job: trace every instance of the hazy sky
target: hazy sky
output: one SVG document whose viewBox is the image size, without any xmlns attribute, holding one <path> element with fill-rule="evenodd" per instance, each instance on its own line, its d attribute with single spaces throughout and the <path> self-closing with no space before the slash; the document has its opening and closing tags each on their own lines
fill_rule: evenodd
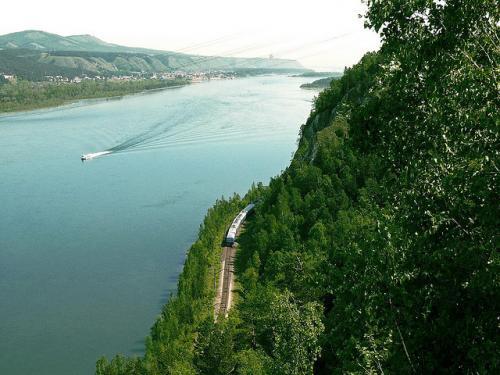
<svg viewBox="0 0 500 375">
<path fill-rule="evenodd" d="M 63 35 L 91 34 L 108 42 L 125 45 L 175 51 L 180 50 L 187 53 L 244 57 L 251 56 L 268 57 L 271 53 L 276 57 L 297 59 L 307 67 L 323 70 L 338 70 L 357 61 L 366 51 L 378 49 L 380 39 L 374 32 L 363 29 L 363 20 L 357 17 L 364 9 L 361 0 L 317 0 L 299 1 L 255 0 L 249 1 L 227 0 L 198 1 L 192 0 L 171 1 L 163 0 L 120 1 L 102 0 L 73 1 L 69 0 L 15 0 L 3 2 L 1 7 L 2 19 L 0 26 L 0 34 L 29 29 L 37 29 Z"/>
</svg>

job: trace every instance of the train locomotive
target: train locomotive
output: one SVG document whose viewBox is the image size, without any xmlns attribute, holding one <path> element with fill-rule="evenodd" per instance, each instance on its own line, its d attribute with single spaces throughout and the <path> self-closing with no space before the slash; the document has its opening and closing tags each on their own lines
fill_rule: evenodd
<svg viewBox="0 0 500 375">
<path fill-rule="evenodd" d="M 254 209 L 255 205 L 256 204 L 252 203 L 248 205 L 241 211 L 239 213 L 235 218 L 232 223 L 226 235 L 225 240 L 226 244 L 230 246 L 233 246 L 236 240 L 237 233 L 241 225 L 244 221 L 248 214 Z"/>
</svg>

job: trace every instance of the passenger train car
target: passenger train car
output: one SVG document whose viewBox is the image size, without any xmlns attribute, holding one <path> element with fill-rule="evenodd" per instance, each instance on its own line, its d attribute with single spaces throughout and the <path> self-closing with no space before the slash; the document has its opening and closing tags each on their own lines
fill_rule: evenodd
<svg viewBox="0 0 500 375">
<path fill-rule="evenodd" d="M 239 213 L 233 221 L 227 233 L 225 240 L 226 244 L 230 245 L 231 246 L 235 243 L 236 239 L 237 232 L 241 225 L 244 221 L 249 212 L 252 211 L 256 204 L 252 203 L 248 205 L 241 211 Z"/>
</svg>

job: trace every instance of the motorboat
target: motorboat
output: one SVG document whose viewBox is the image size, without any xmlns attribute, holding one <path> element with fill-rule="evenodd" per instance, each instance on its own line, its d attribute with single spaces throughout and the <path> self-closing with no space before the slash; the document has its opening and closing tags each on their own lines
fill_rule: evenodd
<svg viewBox="0 0 500 375">
<path fill-rule="evenodd" d="M 110 152 L 112 151 L 103 151 L 101 152 L 100 152 L 84 154 L 81 155 L 81 160 L 84 161 L 96 158 L 97 157 L 112 153 Z"/>
</svg>

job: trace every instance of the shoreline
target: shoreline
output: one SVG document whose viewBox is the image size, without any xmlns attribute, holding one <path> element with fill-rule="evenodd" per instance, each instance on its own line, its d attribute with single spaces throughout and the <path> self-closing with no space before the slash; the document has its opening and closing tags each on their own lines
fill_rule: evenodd
<svg viewBox="0 0 500 375">
<path fill-rule="evenodd" d="M 161 90 L 181 88 L 192 84 L 192 82 L 185 82 L 187 83 L 170 86 L 160 87 L 127 93 L 119 95 L 102 96 L 74 99 L 68 99 L 55 103 L 48 103 L 36 105 L 28 105 L 23 108 L 11 110 L 0 111 L 0 118 L 16 115 L 25 114 L 31 112 L 35 112 L 39 110 L 44 110 L 57 109 L 73 105 L 80 103 L 85 104 L 93 104 L 93 102 L 98 102 L 112 100 L 119 100 L 129 96 L 153 93 Z"/>
<path fill-rule="evenodd" d="M 34 105 L 28 105 L 11 110 L 0 110 L 0 120 L 4 117 L 12 116 L 34 112 L 38 110 L 48 110 L 52 109 L 54 110 L 79 103 L 97 102 L 111 100 L 118 100 L 128 96 L 146 94 L 169 89 L 181 88 L 189 85 L 206 83 L 212 81 L 212 79 L 208 80 L 202 81 L 188 81 L 184 83 L 169 86 L 153 88 L 139 91 L 132 91 L 128 93 L 118 95 L 102 96 L 83 98 L 61 100 L 56 102 Z M 285 74 L 273 73 L 268 73 L 266 74 L 259 74 L 247 76 L 239 76 L 232 79 L 238 79 L 261 76 L 283 75 Z"/>
</svg>

